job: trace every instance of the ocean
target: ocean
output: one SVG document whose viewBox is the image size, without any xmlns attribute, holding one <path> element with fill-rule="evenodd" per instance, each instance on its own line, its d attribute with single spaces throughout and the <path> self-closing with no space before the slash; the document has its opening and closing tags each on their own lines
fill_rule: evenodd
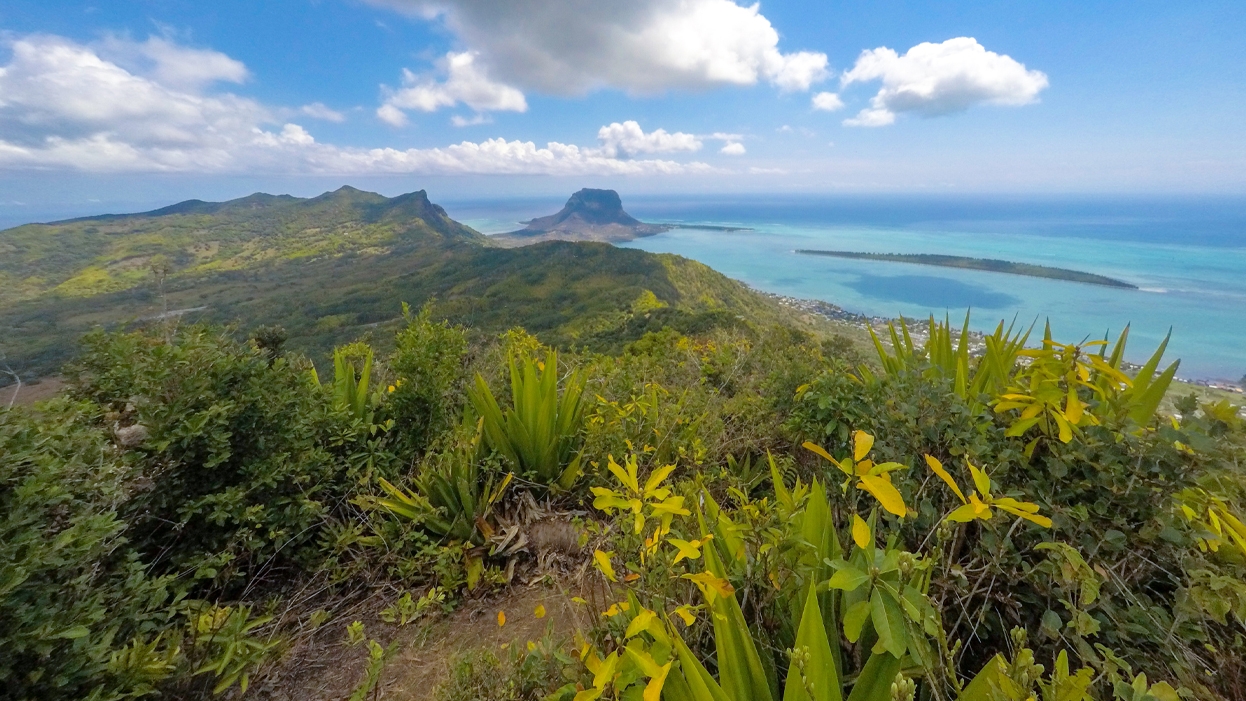
<svg viewBox="0 0 1246 701">
<path fill-rule="evenodd" d="M 1246 375 L 1246 198 L 1172 197 L 734 196 L 630 197 L 623 192 L 625 210 L 643 221 L 744 228 L 739 231 L 677 229 L 621 245 L 650 251 L 684 255 L 762 291 L 830 302 L 852 312 L 874 316 L 922 318 L 949 314 L 958 326 L 968 308 L 975 330 L 991 331 L 999 321 L 1037 322 L 1036 335 L 1048 319 L 1058 341 L 1072 342 L 1117 335 L 1126 324 L 1131 324 L 1127 360 L 1143 362 L 1172 328 L 1167 358 L 1182 358 L 1179 376 L 1186 379 L 1236 381 Z M 842 259 L 796 254 L 797 248 L 887 253 L 927 253 L 989 258 L 1072 269 L 1120 279 L 1140 287 L 1134 290 L 997 273 L 889 262 Z M 564 202 L 556 199 L 447 202 L 449 215 L 487 234 L 519 229 L 522 221 L 557 211 Z"/>
</svg>

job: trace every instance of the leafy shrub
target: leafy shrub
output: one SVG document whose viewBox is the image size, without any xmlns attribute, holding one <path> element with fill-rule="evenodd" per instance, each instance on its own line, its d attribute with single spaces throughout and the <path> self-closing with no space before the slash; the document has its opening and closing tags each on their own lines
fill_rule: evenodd
<svg viewBox="0 0 1246 701">
<path fill-rule="evenodd" d="M 396 347 L 389 361 L 390 369 L 394 376 L 393 389 L 388 400 L 389 414 L 395 422 L 395 430 L 404 453 L 422 453 L 438 435 L 452 428 L 463 404 L 467 377 L 464 364 L 467 351 L 466 335 L 461 328 L 431 321 L 431 308 L 426 306 L 417 315 L 404 305 L 406 326 L 396 334 Z"/>
<path fill-rule="evenodd" d="M 108 432 L 100 428 L 99 410 L 91 405 L 58 400 L 40 412 L 0 411 L 0 683 L 5 699 L 101 699 L 142 692 L 169 672 L 165 669 L 131 670 L 125 665 L 127 645 L 158 647 L 151 630 L 169 618 L 164 609 L 172 595 L 168 578 L 147 578 L 144 564 L 126 548 L 125 523 L 117 517 L 116 506 L 132 487 L 132 466 L 114 445 Z"/>
<path fill-rule="evenodd" d="M 114 334 L 93 333 L 84 339 L 85 353 L 69 372 L 72 394 L 106 408 L 108 420 L 142 428 L 132 456 L 141 479 L 120 506 L 132 544 L 158 571 L 178 572 L 197 568 L 199 577 L 231 579 L 299 561 L 315 560 L 315 529 L 354 491 L 362 475 L 376 462 L 343 459 L 340 454 L 360 447 L 349 415 L 337 412 L 308 381 L 306 366 L 282 357 L 270 364 L 265 354 L 228 336 L 198 326 L 181 328 L 169 341 L 140 333 Z M 333 441 L 341 444 L 335 456 L 326 446 Z"/>
</svg>

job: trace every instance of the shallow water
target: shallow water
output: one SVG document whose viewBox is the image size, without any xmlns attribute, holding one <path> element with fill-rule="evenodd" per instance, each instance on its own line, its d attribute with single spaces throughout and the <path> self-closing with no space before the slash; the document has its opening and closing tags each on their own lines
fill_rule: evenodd
<svg viewBox="0 0 1246 701">
<path fill-rule="evenodd" d="M 1129 360 L 1142 361 L 1172 327 L 1168 357 L 1180 357 L 1182 378 L 1238 380 L 1246 371 L 1246 199 L 1037 198 L 789 197 L 748 196 L 727 198 L 626 198 L 625 209 L 644 221 L 750 227 L 750 232 L 678 229 L 622 245 L 650 251 L 676 253 L 703 262 L 721 272 L 767 292 L 829 301 L 850 311 L 872 315 L 922 317 L 949 313 L 956 320 L 972 307 L 974 328 L 987 331 L 1001 319 L 1050 320 L 1057 339 L 1073 341 L 1117 333 L 1127 323 L 1131 324 Z M 993 258 L 1085 271 L 1124 280 L 1140 287 L 1132 290 L 990 272 L 796 254 L 795 249 L 824 249 L 895 253 L 928 253 Z M 448 205 L 450 214 L 489 234 L 519 228 L 518 221 L 554 211 L 562 204 L 546 200 Z"/>
</svg>

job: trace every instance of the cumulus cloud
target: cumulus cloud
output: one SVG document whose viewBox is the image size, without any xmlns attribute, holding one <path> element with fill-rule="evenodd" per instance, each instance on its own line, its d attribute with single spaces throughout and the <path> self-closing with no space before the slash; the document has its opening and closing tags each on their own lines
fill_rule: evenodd
<svg viewBox="0 0 1246 701">
<path fill-rule="evenodd" d="M 403 126 L 407 121 L 405 110 L 432 112 L 442 108 L 464 104 L 478 112 L 493 111 L 507 111 L 526 112 L 527 106 L 524 94 L 516 88 L 491 80 L 479 64 L 475 52 L 451 52 L 438 62 L 438 70 L 446 79 L 438 80 L 430 76 L 419 76 L 404 68 L 402 81 L 403 87 L 397 90 L 387 90 L 386 100 L 376 112 L 379 118 L 395 126 Z"/>
<path fill-rule="evenodd" d="M 305 105 L 300 108 L 301 113 L 313 118 L 336 123 L 344 122 L 346 118 L 345 115 L 328 107 L 320 102 L 315 102 L 310 104 Z"/>
<path fill-rule="evenodd" d="M 820 92 L 813 96 L 811 102 L 814 109 L 818 110 L 831 112 L 839 110 L 844 107 L 844 103 L 838 94 L 830 92 Z"/>
<path fill-rule="evenodd" d="M 639 143 L 622 138 L 615 143 L 586 148 L 552 141 L 541 148 L 532 142 L 496 138 L 477 143 L 467 141 L 439 148 L 409 149 L 342 147 L 317 141 L 303 126 L 280 119 L 294 110 L 275 109 L 229 93 L 208 93 L 204 77 L 193 79 L 153 70 L 144 76 L 101 56 L 104 50 L 54 36 L 34 35 L 8 40 L 12 59 L 0 68 L 0 169 L 74 170 L 88 172 L 256 172 L 354 174 L 382 173 L 457 174 L 643 175 L 709 172 L 714 169 L 704 163 L 616 157 L 620 153 L 652 153 L 687 150 L 686 134 L 623 128 L 623 136 L 640 134 Z M 243 75 L 217 70 L 216 81 Z M 328 115 L 312 104 L 309 111 Z"/>
<path fill-rule="evenodd" d="M 1008 56 L 988 51 L 972 37 L 958 37 L 938 44 L 926 42 L 913 47 L 902 55 L 886 47 L 864 51 L 851 69 L 841 77 L 843 85 L 881 80 L 883 86 L 872 99 L 869 107 L 843 123 L 849 126 L 884 126 L 894 122 L 898 113 L 909 112 L 926 117 L 938 116 L 963 111 L 976 104 L 1023 105 L 1036 101 L 1039 93 L 1049 85 L 1047 77 L 1042 71 L 1032 70 Z"/>
<path fill-rule="evenodd" d="M 490 74 L 509 84 L 554 94 L 577 95 L 603 86 L 639 93 L 652 93 L 669 89 L 698 88 L 768 82 L 783 90 L 804 90 L 827 77 L 827 59 L 824 53 L 805 51 L 786 53 L 779 51 L 779 34 L 755 4 L 743 7 L 730 0 L 631 0 L 627 2 L 587 2 L 576 0 L 368 0 L 373 3 L 446 24 L 488 67 Z"/>
<path fill-rule="evenodd" d="M 195 90 L 219 81 L 241 83 L 249 78 L 249 73 L 244 64 L 220 52 L 208 49 L 200 49 L 182 46 L 161 37 L 151 37 L 141 43 L 125 38 L 110 35 L 98 44 L 98 53 L 103 57 L 136 74 L 148 77 L 163 85 L 176 88 Z"/>
<path fill-rule="evenodd" d="M 227 94 L 211 95 L 179 87 L 186 82 L 174 78 L 174 85 L 163 84 L 153 77 L 144 77 L 101 57 L 94 49 L 54 36 L 37 35 L 9 41 L 12 57 L 0 74 L 0 148 L 3 161 L 57 164 L 84 163 L 93 168 L 126 168 L 128 164 L 144 162 L 174 167 L 218 166 L 239 143 L 251 140 L 253 127 L 273 120 L 270 111 L 255 101 Z"/>
<path fill-rule="evenodd" d="M 700 150 L 703 144 L 701 140 L 694 135 L 680 132 L 670 133 L 660 128 L 648 133 L 644 132 L 640 125 L 634 119 L 620 123 L 616 122 L 599 128 L 598 139 L 601 144 L 599 151 L 602 155 L 613 158 L 618 156 L 631 157 L 640 154 L 652 153 L 691 152 Z"/>
<path fill-rule="evenodd" d="M 742 155 L 746 153 L 746 148 L 741 142 L 728 142 L 720 149 L 720 153 L 727 155 Z"/>
</svg>

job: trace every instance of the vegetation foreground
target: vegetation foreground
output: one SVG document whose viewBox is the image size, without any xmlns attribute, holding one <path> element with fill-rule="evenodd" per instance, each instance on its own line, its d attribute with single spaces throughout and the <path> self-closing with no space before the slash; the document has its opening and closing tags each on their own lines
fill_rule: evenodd
<svg viewBox="0 0 1246 701">
<path fill-rule="evenodd" d="M 283 348 L 283 331 L 264 326 L 244 341 L 220 329 L 163 322 L 132 333 L 92 333 L 68 372 L 65 397 L 0 412 L 0 695 L 14 699 L 310 698 L 286 681 L 305 673 L 309 641 L 363 661 L 349 698 L 773 701 L 1233 699 L 1246 697 L 1246 529 L 1241 520 L 1246 429 L 1234 406 L 1183 401 L 1172 417 L 1156 412 L 1176 367 L 1162 368 L 1162 346 L 1138 373 L 1121 372 L 1126 339 L 1070 346 L 1000 327 L 975 359 L 947 325 L 932 322 L 924 349 L 897 328 L 869 359 L 796 329 L 747 321 L 695 331 L 655 330 L 613 352 L 549 348 L 519 328 L 491 338 L 436 320 L 428 309 L 407 312 L 393 340 L 340 346 L 329 369 Z M 551 625 L 524 644 L 484 646 L 457 659 L 443 684 L 401 695 L 385 688 L 408 631 L 429 630 L 458 606 L 488 607 L 493 595 L 523 585 L 555 587 L 587 622 L 564 635 Z M 494 629 L 546 616 L 544 603 L 529 611 L 502 610 L 472 625 Z"/>
</svg>

